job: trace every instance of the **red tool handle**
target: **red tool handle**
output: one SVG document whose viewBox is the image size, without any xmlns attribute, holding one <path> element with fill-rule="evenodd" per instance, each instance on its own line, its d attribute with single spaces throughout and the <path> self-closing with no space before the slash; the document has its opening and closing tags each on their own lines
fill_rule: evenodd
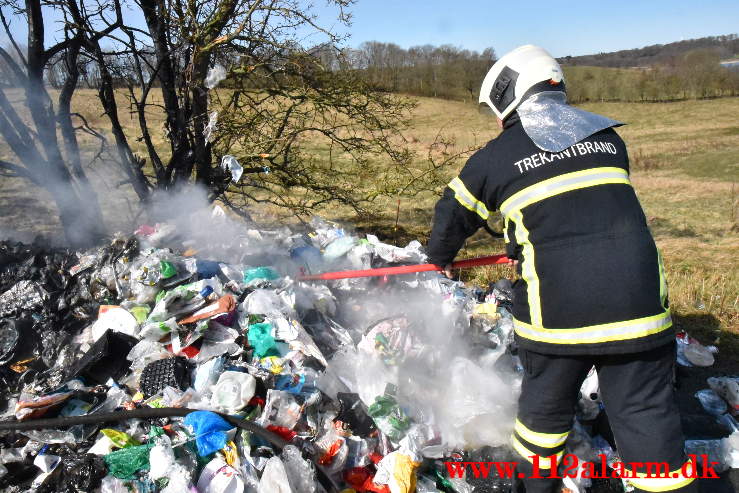
<svg viewBox="0 0 739 493">
<path fill-rule="evenodd" d="M 297 280 L 334 280 L 350 278 L 369 277 L 404 274 L 433 271 L 441 271 L 442 268 L 433 264 L 417 264 L 404 266 L 377 268 L 373 269 L 342 271 L 311 275 L 299 276 Z M 505 264 L 509 261 L 507 255 L 495 255 L 462 260 L 452 263 L 452 268 L 457 269 L 467 268 L 486 265 Z"/>
</svg>

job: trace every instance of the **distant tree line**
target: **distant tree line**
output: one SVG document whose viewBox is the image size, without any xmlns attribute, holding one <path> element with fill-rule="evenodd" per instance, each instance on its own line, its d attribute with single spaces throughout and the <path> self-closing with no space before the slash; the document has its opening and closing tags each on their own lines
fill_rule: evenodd
<svg viewBox="0 0 739 493">
<path fill-rule="evenodd" d="M 621 68 L 634 67 L 646 67 L 661 64 L 671 64 L 675 58 L 680 58 L 688 52 L 696 50 L 710 50 L 718 55 L 721 59 L 725 59 L 739 56 L 739 37 L 735 34 L 708 37 L 686 40 L 665 44 L 652 45 L 641 48 L 580 56 L 567 56 L 558 59 L 560 63 L 566 66 L 591 66 Z"/>
<path fill-rule="evenodd" d="M 645 67 L 615 68 L 596 66 L 564 66 L 570 102 L 607 101 L 650 102 L 733 96 L 739 95 L 739 72 L 720 66 L 721 55 L 738 42 L 734 35 L 668 44 L 670 56 L 654 58 L 662 61 Z M 488 48 L 481 53 L 446 45 L 438 47 L 427 45 L 404 49 L 393 43 L 367 42 L 345 54 L 351 69 L 358 71 L 364 80 L 373 87 L 383 91 L 469 101 L 476 101 L 482 78 L 496 60 L 494 48 Z M 693 48 L 692 47 L 720 42 L 722 47 Z M 632 60 L 646 60 L 644 56 Z M 681 52 L 677 49 L 690 49 Z"/>
<path fill-rule="evenodd" d="M 644 68 L 632 68 L 626 69 L 582 66 L 564 67 L 569 98 L 571 102 L 605 101 L 655 102 L 735 96 L 739 95 L 739 72 L 721 66 L 719 54 L 712 49 L 698 49 L 673 57 L 665 62 Z"/>
<path fill-rule="evenodd" d="M 363 43 L 356 49 L 347 50 L 345 55 L 354 70 L 359 71 L 366 82 L 381 90 L 423 96 L 469 100 L 476 99 L 480 84 L 487 71 L 497 59 L 493 48 L 488 48 L 480 52 L 460 48 L 449 45 L 435 46 L 430 45 L 416 46 L 405 49 L 395 44 L 373 41 Z"/>
<path fill-rule="evenodd" d="M 570 101 L 576 103 L 595 101 L 653 102 L 731 96 L 739 95 L 739 71 L 720 66 L 719 61 L 739 54 L 739 38 L 735 35 L 702 38 L 615 52 L 558 59 L 564 66 Z M 286 43 L 278 47 L 270 56 L 273 60 L 290 58 L 290 53 L 305 51 L 322 71 L 350 73 L 374 89 L 383 92 L 469 101 L 476 101 L 481 82 L 486 72 L 496 60 L 496 52 L 492 47 L 479 52 L 449 45 L 436 46 L 426 45 L 403 48 L 393 43 L 371 41 L 354 48 L 339 48 L 329 43 L 306 49 Z M 114 88 L 128 88 L 133 80 L 154 78 L 153 87 L 159 83 L 155 75 L 156 59 L 155 48 L 143 45 L 137 56 L 148 61 L 142 64 L 129 52 L 102 53 Z M 77 61 L 78 86 L 97 89 L 102 86 L 98 60 L 80 57 Z M 68 78 L 68 62 L 60 52 L 48 62 L 44 80 L 52 87 L 60 90 Z M 244 78 L 238 68 L 222 83 L 221 87 L 265 89 L 263 78 Z M 215 61 L 226 67 L 237 67 L 241 64 L 239 53 L 223 51 L 214 56 Z M 7 62 L 0 57 L 0 85 L 12 85 L 11 70 L 5 70 Z M 285 77 L 282 71 L 275 71 L 271 79 Z M 7 53 L 16 54 L 8 48 Z"/>
</svg>

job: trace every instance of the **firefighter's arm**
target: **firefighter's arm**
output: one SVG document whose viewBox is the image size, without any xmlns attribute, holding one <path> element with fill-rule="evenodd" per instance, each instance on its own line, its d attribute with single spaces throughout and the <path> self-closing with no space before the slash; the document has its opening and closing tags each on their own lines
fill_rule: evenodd
<svg viewBox="0 0 739 493">
<path fill-rule="evenodd" d="M 452 180 L 445 189 L 442 197 L 436 205 L 432 230 L 428 245 L 429 262 L 446 268 L 453 260 L 463 245 L 466 239 L 473 234 L 481 227 L 486 224 L 489 212 L 484 202 L 485 192 L 486 172 L 479 155 L 474 155 L 469 160 L 458 177 Z"/>
<path fill-rule="evenodd" d="M 465 208 L 456 200 L 454 191 L 447 187 L 442 197 L 436 204 L 434 216 L 434 221 L 428 245 L 429 262 L 444 267 L 451 263 L 466 240 L 470 236 L 482 225 L 483 221 L 478 215 Z"/>
</svg>

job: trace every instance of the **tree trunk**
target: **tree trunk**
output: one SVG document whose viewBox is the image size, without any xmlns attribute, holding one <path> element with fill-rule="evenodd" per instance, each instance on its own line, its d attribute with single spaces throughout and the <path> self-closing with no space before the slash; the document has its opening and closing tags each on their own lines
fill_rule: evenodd
<svg viewBox="0 0 739 493">
<path fill-rule="evenodd" d="M 166 114 L 167 124 L 172 151 L 172 155 L 166 168 L 166 181 L 165 186 L 170 185 L 175 181 L 187 181 L 192 170 L 194 157 L 187 134 L 187 124 L 183 109 L 178 102 L 177 93 L 177 81 L 171 55 L 169 51 L 170 47 L 167 37 L 166 15 L 163 11 L 164 5 L 156 0 L 142 0 L 141 5 L 145 20 L 153 41 L 158 68 L 157 78 L 160 83 Z"/>
<path fill-rule="evenodd" d="M 73 161 L 78 154 L 76 138 L 70 135 L 69 105 L 73 87 L 68 87 L 62 94 L 62 118 L 58 119 L 44 84 L 43 75 L 48 59 L 48 55 L 44 48 L 44 23 L 40 0 L 26 0 L 28 20 L 28 37 L 27 78 L 25 86 L 26 103 L 35 127 L 38 141 L 46 156 L 36 162 L 23 162 L 27 168 L 32 168 L 41 185 L 49 191 L 57 206 L 64 231 L 70 245 L 76 248 L 88 246 L 99 240 L 104 234 L 105 229 L 96 195 L 89 183 L 81 167 L 72 165 L 73 173 L 67 167 L 67 163 L 62 154 L 57 136 L 57 124 L 62 122 L 63 136 L 69 147 L 69 153 Z M 75 64 L 70 74 L 76 87 L 76 58 L 80 48 L 72 46 L 71 53 L 74 59 L 67 62 Z M 34 149 L 36 144 L 29 143 Z"/>
<path fill-rule="evenodd" d="M 207 75 L 210 56 L 200 54 L 194 59 L 192 81 L 193 83 L 191 92 L 192 104 L 194 139 L 194 146 L 196 173 L 196 178 L 197 182 L 209 187 L 211 180 L 211 154 L 210 147 L 206 141 L 203 134 L 208 121 L 208 90 L 204 85 L 204 81 Z"/>
<path fill-rule="evenodd" d="M 107 67 L 100 47 L 96 45 L 94 49 L 98 62 L 100 73 L 100 87 L 98 93 L 100 101 L 111 124 L 111 129 L 116 142 L 116 146 L 124 172 L 130 181 L 135 192 L 141 201 L 145 203 L 149 200 L 149 184 L 141 166 L 133 154 L 118 116 L 118 111 L 113 84 L 112 77 Z M 159 171 L 160 167 L 155 166 L 155 170 Z"/>
</svg>

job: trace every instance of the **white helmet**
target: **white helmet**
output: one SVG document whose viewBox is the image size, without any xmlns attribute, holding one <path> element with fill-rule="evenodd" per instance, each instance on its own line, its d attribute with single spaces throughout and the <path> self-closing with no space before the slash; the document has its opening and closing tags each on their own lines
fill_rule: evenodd
<svg viewBox="0 0 739 493">
<path fill-rule="evenodd" d="M 562 69 L 555 59 L 541 47 L 530 45 L 524 45 L 513 50 L 498 60 L 488 72 L 483 81 L 480 92 L 479 103 L 486 103 L 502 121 L 513 112 L 522 101 L 532 93 L 527 94 L 532 87 L 542 82 L 550 82 L 552 86 L 551 90 L 564 90 Z"/>
</svg>

